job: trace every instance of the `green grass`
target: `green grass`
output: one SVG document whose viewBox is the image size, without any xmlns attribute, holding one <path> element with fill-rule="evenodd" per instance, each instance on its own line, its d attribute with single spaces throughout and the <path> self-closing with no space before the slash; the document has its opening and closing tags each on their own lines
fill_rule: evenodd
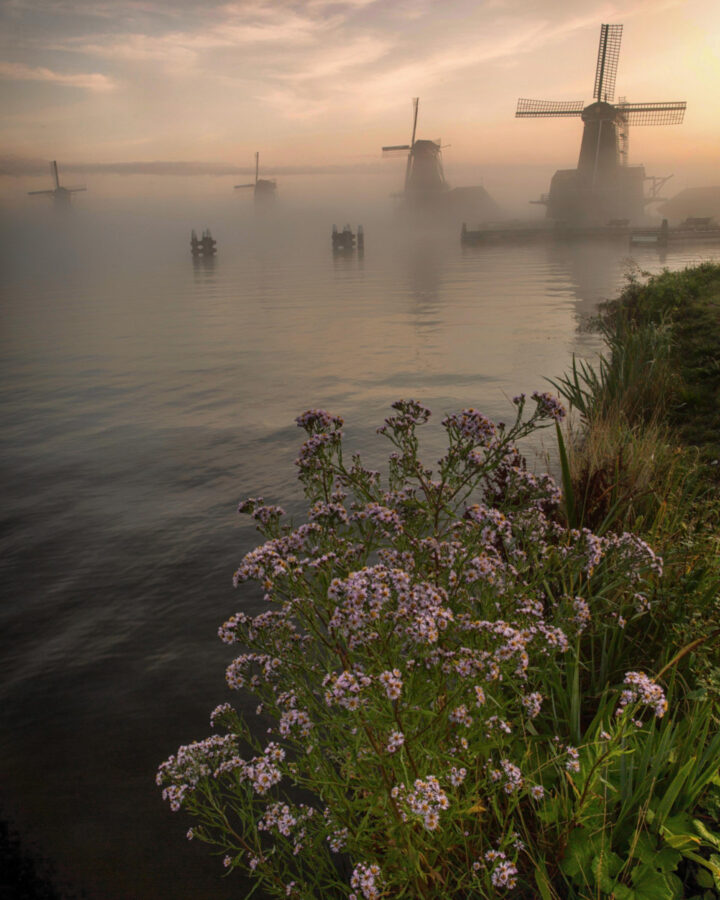
<svg viewBox="0 0 720 900">
<path fill-rule="evenodd" d="M 675 387 L 667 413 L 668 422 L 676 429 L 682 443 L 699 449 L 704 460 L 711 464 L 720 458 L 720 265 L 707 263 L 681 272 L 665 272 L 649 279 L 646 284 L 630 283 L 617 302 L 609 307 L 610 320 L 616 322 L 626 316 L 629 323 L 639 329 L 647 326 L 666 327 L 670 335 L 670 361 L 676 377 Z"/>
<path fill-rule="evenodd" d="M 720 636 L 720 265 L 705 264 L 679 272 L 664 272 L 645 281 L 631 280 L 618 299 L 605 306 L 598 324 L 607 349 L 595 366 L 575 360 L 569 372 L 552 383 L 576 412 L 580 427 L 559 437 L 567 522 L 573 527 L 588 527 L 598 533 L 633 531 L 649 543 L 664 559 L 664 573 L 656 591 L 651 618 L 627 622 L 622 645 L 590 647 L 591 666 L 582 679 L 589 684 L 631 667 L 652 673 L 673 691 L 680 705 L 688 704 L 684 728 L 699 716 L 694 704 L 703 704 L 707 734 L 691 737 L 682 753 L 668 758 L 678 770 L 677 780 L 665 788 L 652 777 L 656 790 L 675 791 L 678 813 L 671 821 L 686 831 L 689 823 L 720 833 Z M 676 871 L 683 884 L 661 895 L 700 899 L 720 897 L 720 880 L 706 870 L 720 855 L 687 853 Z M 633 812 L 642 801 L 652 815 L 667 814 L 671 801 L 656 804 L 646 792 L 647 778 L 640 778 L 642 797 L 627 791 Z M 690 791 L 682 780 L 695 764 L 705 766 L 699 791 Z M 658 728 L 658 740 L 671 724 L 669 718 Z M 621 827 L 613 831 L 613 846 L 617 848 Z"/>
<path fill-rule="evenodd" d="M 606 305 L 599 323 L 607 349 L 595 367 L 575 360 L 569 372 L 552 382 L 579 415 L 580 427 L 566 435 L 561 448 L 566 513 L 572 525 L 600 532 L 635 531 L 665 559 L 665 574 L 653 623 L 638 637 L 648 664 L 660 667 L 686 646 L 712 632 L 720 623 L 720 471 L 720 346 L 720 266 L 705 264 L 679 272 L 665 272 L 642 283 L 632 279 L 618 299 Z M 720 696 L 720 641 L 703 641 L 678 660 L 681 677 L 695 687 Z"/>
</svg>

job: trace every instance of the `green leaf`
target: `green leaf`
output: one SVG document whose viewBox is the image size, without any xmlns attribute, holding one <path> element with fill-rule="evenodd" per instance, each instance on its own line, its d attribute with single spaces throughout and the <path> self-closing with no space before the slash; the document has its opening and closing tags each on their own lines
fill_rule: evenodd
<svg viewBox="0 0 720 900">
<path fill-rule="evenodd" d="M 614 876 L 623 868 L 623 859 L 608 849 L 599 853 L 592 862 L 591 869 L 597 887 L 606 894 L 610 894 L 614 886 Z"/>
<path fill-rule="evenodd" d="M 642 831 L 638 834 L 635 840 L 632 856 L 641 862 L 648 865 L 653 865 L 656 853 L 656 843 L 647 832 Z"/>
<path fill-rule="evenodd" d="M 632 870 L 631 877 L 635 887 L 637 900 L 674 900 L 682 896 L 682 882 L 674 875 L 661 872 L 650 865 L 642 864 Z"/>
<path fill-rule="evenodd" d="M 705 888 L 714 888 L 714 878 L 709 870 L 702 868 L 698 868 L 694 877 L 700 887 Z"/>
<path fill-rule="evenodd" d="M 643 863 L 663 872 L 673 872 L 682 858 L 682 854 L 671 846 L 658 850 L 656 838 L 646 832 L 642 832 L 637 836 L 632 855 Z"/>
<path fill-rule="evenodd" d="M 569 528 L 578 528 L 577 514 L 575 500 L 574 491 L 566 449 L 560 425 L 556 422 L 555 424 L 561 468 L 561 471 L 565 509 Z"/>
<path fill-rule="evenodd" d="M 709 866 L 711 869 L 715 883 L 716 890 L 720 890 L 720 855 L 716 854 L 711 854 L 709 861 Z"/>
<path fill-rule="evenodd" d="M 681 852 L 697 849 L 702 842 L 696 835 L 686 834 L 663 833 L 663 839 L 670 847 Z"/>
<path fill-rule="evenodd" d="M 564 857 L 560 863 L 560 869 L 569 877 L 581 876 L 586 878 L 591 869 L 592 863 L 599 848 L 597 840 L 583 827 L 578 827 L 571 832 L 566 848 Z"/>
<path fill-rule="evenodd" d="M 696 763 L 695 757 L 691 757 L 679 770 L 673 779 L 655 810 L 660 825 L 664 824 L 665 819 L 667 818 L 678 794 L 687 780 L 690 773 Z"/>
<path fill-rule="evenodd" d="M 534 871 L 535 881 L 542 900 L 553 900 L 553 895 L 549 880 L 546 872 L 544 866 L 537 865 Z"/>
<path fill-rule="evenodd" d="M 702 821 L 695 819 L 693 822 L 693 826 L 696 832 L 708 843 L 715 846 L 716 848 L 720 849 L 720 834 L 709 830 Z"/>
</svg>

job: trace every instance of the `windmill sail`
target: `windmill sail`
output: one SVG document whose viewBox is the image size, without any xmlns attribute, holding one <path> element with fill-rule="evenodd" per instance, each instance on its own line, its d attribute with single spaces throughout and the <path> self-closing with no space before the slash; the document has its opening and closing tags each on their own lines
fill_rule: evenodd
<svg viewBox="0 0 720 900">
<path fill-rule="evenodd" d="M 623 25 L 607 25 L 601 25 L 601 31 L 596 69 L 593 97 L 599 101 L 612 102 L 615 94 L 615 83 L 619 57 Z"/>
<path fill-rule="evenodd" d="M 654 125 L 663 125 L 682 124 L 687 105 L 686 101 L 672 101 L 670 102 L 638 103 L 619 103 L 617 107 L 623 118 L 628 124 L 641 126 Z"/>
<path fill-rule="evenodd" d="M 516 111 L 516 117 L 548 117 L 581 116 L 584 105 L 584 101 L 550 101 L 521 98 L 520 97 Z"/>
</svg>

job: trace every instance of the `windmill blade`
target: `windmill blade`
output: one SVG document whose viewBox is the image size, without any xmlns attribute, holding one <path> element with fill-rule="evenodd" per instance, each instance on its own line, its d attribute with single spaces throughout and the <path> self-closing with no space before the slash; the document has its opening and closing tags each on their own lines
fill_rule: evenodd
<svg viewBox="0 0 720 900">
<path fill-rule="evenodd" d="M 52 161 L 50 165 L 51 171 L 52 176 L 53 174 L 56 189 L 59 189 L 60 187 L 57 163 L 56 161 Z"/>
<path fill-rule="evenodd" d="M 675 102 L 629 103 L 618 104 L 618 110 L 627 123 L 634 126 L 653 125 L 663 125 L 682 124 L 687 105 L 685 101 Z"/>
<path fill-rule="evenodd" d="M 411 150 L 411 145 L 394 145 L 392 146 L 387 146 L 382 148 L 383 157 L 390 158 L 404 156 Z"/>
<path fill-rule="evenodd" d="M 599 101 L 612 102 L 614 98 L 616 76 L 619 57 L 623 26 L 603 24 L 601 30 L 594 86 L 593 97 Z"/>
<path fill-rule="evenodd" d="M 521 98 L 519 98 L 515 116 L 518 117 L 550 117 L 581 116 L 584 106 L 584 101 L 549 101 Z"/>
<path fill-rule="evenodd" d="M 246 183 L 248 184 L 235 185 L 234 188 L 237 189 L 249 188 L 253 188 L 255 187 L 255 183 Z"/>
<path fill-rule="evenodd" d="M 50 190 L 44 190 L 32 191 L 28 192 L 28 195 L 51 195 L 55 194 L 55 189 Z"/>
<path fill-rule="evenodd" d="M 84 186 L 80 186 L 76 187 L 70 187 L 65 189 L 68 193 L 81 192 L 87 191 L 87 188 Z"/>
<path fill-rule="evenodd" d="M 256 151 L 255 158 L 256 165 L 255 168 L 255 183 L 257 184 L 259 177 L 259 151 Z"/>
<path fill-rule="evenodd" d="M 419 102 L 419 98 L 413 98 L 413 122 L 412 135 L 410 145 L 411 148 L 414 145 L 415 141 L 417 121 L 418 115 Z"/>
</svg>

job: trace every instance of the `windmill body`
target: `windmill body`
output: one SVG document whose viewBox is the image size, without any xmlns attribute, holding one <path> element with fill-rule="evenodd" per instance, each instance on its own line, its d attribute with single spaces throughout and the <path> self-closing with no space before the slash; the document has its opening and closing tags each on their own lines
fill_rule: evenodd
<svg viewBox="0 0 720 900">
<path fill-rule="evenodd" d="M 30 195 L 41 195 L 52 196 L 56 206 L 64 207 L 69 205 L 72 193 L 82 192 L 86 190 L 85 186 L 68 188 L 61 186 L 59 180 L 58 166 L 56 161 L 51 161 L 50 166 L 51 174 L 54 180 L 55 186 L 53 189 L 27 192 Z"/>
<path fill-rule="evenodd" d="M 426 213 L 433 216 L 451 215 L 455 218 L 474 217 L 481 219 L 496 217 L 500 211 L 482 186 L 458 188 L 451 188 L 445 178 L 442 160 L 442 144 L 440 140 L 416 139 L 419 99 L 414 97 L 411 141 L 407 144 L 382 147 L 383 156 L 407 156 L 404 185 L 402 193 L 403 208 L 413 213 Z"/>
<path fill-rule="evenodd" d="M 552 179 L 549 193 L 539 201 L 546 204 L 548 218 L 572 225 L 604 225 L 613 220 L 627 220 L 631 223 L 642 221 L 647 203 L 661 198 L 654 196 L 646 199 L 643 187 L 647 179 L 644 166 L 628 166 L 628 138 L 630 125 L 651 125 L 678 124 L 682 122 L 686 106 L 684 101 L 642 103 L 614 102 L 615 82 L 623 25 L 602 25 L 601 30 L 594 89 L 595 102 L 586 106 L 580 101 L 543 101 L 520 98 L 515 117 L 580 117 L 584 125 L 577 169 L 557 171 Z"/>
<path fill-rule="evenodd" d="M 276 195 L 277 185 L 275 179 L 259 179 L 259 152 L 256 152 L 255 157 L 256 166 L 255 167 L 255 178 L 254 182 L 240 185 L 234 185 L 236 189 L 252 188 L 254 193 L 254 200 L 262 202 L 275 199 Z"/>
</svg>

